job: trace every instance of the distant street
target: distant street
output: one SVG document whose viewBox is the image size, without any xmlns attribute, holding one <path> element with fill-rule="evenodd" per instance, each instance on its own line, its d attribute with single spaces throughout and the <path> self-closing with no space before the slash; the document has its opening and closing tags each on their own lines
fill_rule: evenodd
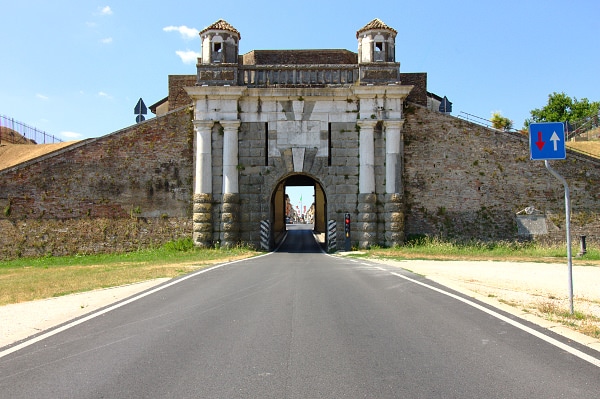
<svg viewBox="0 0 600 399">
<path fill-rule="evenodd" d="M 600 368 L 507 322 L 457 299 L 443 293 L 448 290 L 409 272 L 365 261 L 325 255 L 314 241 L 309 225 L 290 225 L 287 239 L 276 253 L 232 263 L 185 278 L 175 284 L 0 358 L 0 398 L 411 398 L 593 398 L 600 392 Z"/>
</svg>

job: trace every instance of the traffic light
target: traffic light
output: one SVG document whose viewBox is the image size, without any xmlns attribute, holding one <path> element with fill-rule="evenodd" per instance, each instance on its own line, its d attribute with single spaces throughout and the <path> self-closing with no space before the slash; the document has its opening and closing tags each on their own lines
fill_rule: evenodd
<svg viewBox="0 0 600 399">
<path fill-rule="evenodd" d="M 350 215 L 349 213 L 345 213 L 345 218 L 344 216 L 345 222 L 345 237 L 348 238 L 350 237 L 350 224 L 351 222 Z"/>
</svg>

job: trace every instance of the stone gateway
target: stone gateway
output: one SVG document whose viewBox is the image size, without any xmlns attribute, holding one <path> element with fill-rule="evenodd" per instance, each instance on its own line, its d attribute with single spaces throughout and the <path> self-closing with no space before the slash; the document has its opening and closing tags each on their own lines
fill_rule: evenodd
<svg viewBox="0 0 600 399">
<path fill-rule="evenodd" d="M 241 33 L 223 19 L 200 31 L 201 51 L 195 74 L 168 76 L 169 96 L 149 107 L 156 117 L 98 138 L 85 140 L 32 160 L 0 170 L 0 258 L 123 251 L 153 246 L 175 239 L 192 237 L 195 245 L 203 247 L 247 244 L 256 248 L 273 249 L 286 232 L 286 187 L 299 186 L 313 187 L 314 195 L 309 213 L 316 233 L 326 237 L 330 249 L 344 249 L 344 215 L 349 212 L 352 222 L 350 237 L 353 248 L 402 245 L 407 237 L 426 235 L 452 239 L 485 241 L 529 239 L 565 242 L 563 188 L 548 174 L 542 162 L 530 161 L 527 135 L 492 129 L 449 115 L 451 103 L 427 90 L 427 73 L 400 73 L 397 31 L 376 18 L 355 32 L 358 51 L 338 50 L 256 50 L 239 55 Z M 598 159 L 567 149 L 567 159 L 551 164 L 571 185 L 572 236 L 586 235 L 590 247 L 597 242 L 600 225 L 600 165 Z M 536 220 L 543 229 L 520 229 L 518 215 L 524 208 L 536 208 Z"/>
<path fill-rule="evenodd" d="M 413 86 L 401 84 L 399 64 L 395 59 L 395 31 L 376 18 L 357 32 L 359 54 L 343 50 L 304 50 L 254 51 L 239 57 L 238 46 L 241 35 L 233 26 L 221 20 L 201 31 L 202 58 L 198 60 L 196 85 L 184 89 L 193 101 L 195 138 L 194 241 L 199 246 L 212 246 L 217 239 L 224 246 L 234 245 L 241 241 L 257 245 L 260 220 L 271 220 L 273 244 L 285 233 L 285 187 L 291 185 L 308 185 L 315 188 L 314 227 L 316 232 L 325 232 L 328 219 L 340 220 L 345 212 L 350 212 L 355 220 L 352 238 L 360 248 L 380 243 L 387 246 L 400 245 L 404 239 L 404 210 L 402 179 L 402 132 L 404 103 Z"/>
</svg>

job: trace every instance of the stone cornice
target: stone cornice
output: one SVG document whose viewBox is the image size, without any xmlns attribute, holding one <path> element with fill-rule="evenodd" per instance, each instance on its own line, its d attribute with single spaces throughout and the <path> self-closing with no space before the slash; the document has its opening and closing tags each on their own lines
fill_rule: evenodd
<svg viewBox="0 0 600 399">
<path fill-rule="evenodd" d="M 194 86 L 190 87 L 183 87 L 189 96 L 193 99 L 202 99 L 207 97 L 211 98 L 228 99 L 236 99 L 241 97 L 245 95 L 247 88 L 243 86 Z"/>
<path fill-rule="evenodd" d="M 373 98 L 381 96 L 383 91 L 385 96 L 389 98 L 398 98 L 405 99 L 408 95 L 414 86 L 412 85 L 369 85 L 365 86 L 355 86 L 351 89 L 358 98 Z"/>
</svg>

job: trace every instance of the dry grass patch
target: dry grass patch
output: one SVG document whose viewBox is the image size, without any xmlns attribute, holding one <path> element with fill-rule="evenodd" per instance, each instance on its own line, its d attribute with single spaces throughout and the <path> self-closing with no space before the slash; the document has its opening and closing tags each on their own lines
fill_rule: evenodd
<svg viewBox="0 0 600 399">
<path fill-rule="evenodd" d="M 588 154 L 596 157 L 600 157 L 600 141 L 584 141 L 574 142 L 570 141 L 566 143 L 567 148 L 584 152 Z"/>
<path fill-rule="evenodd" d="M 573 314 L 564 306 L 563 301 L 549 298 L 541 300 L 536 303 L 529 306 L 529 310 L 535 314 L 550 321 L 557 322 L 570 328 L 584 335 L 596 338 L 600 338 L 600 318 L 592 314 L 583 311 L 575 310 Z"/>
<path fill-rule="evenodd" d="M 255 255 L 253 250 L 224 251 L 208 250 L 202 252 L 198 251 L 198 255 L 183 252 L 180 259 L 175 255 L 167 258 L 134 260 L 128 261 L 111 261 L 94 263 L 84 262 L 72 264 L 73 258 L 65 259 L 65 265 L 58 264 L 27 266 L 0 266 L 0 306 L 3 305 L 59 296 L 102 288 L 114 287 L 129 284 L 160 278 L 172 278 L 220 263 L 246 258 Z"/>
</svg>

